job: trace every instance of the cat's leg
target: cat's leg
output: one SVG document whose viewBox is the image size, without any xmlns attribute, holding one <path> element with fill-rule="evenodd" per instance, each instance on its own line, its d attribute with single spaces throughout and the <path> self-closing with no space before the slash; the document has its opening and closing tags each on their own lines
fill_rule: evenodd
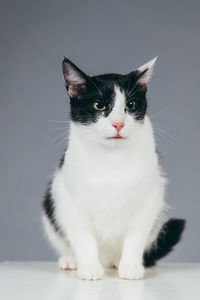
<svg viewBox="0 0 200 300">
<path fill-rule="evenodd" d="M 50 221 L 49 221 L 48 217 L 44 216 L 43 217 L 43 222 L 47 236 L 52 245 L 58 254 L 59 255 L 58 264 L 59 268 L 63 270 L 72 270 L 76 269 L 76 263 L 75 256 L 71 248 L 68 243 L 62 235 L 56 231 Z"/>
<path fill-rule="evenodd" d="M 149 236 L 154 225 L 159 216 L 162 209 L 162 203 L 159 201 L 148 201 L 149 205 L 146 204 L 144 208 L 131 223 L 127 232 L 124 238 L 121 258 L 118 269 L 119 277 L 123 279 L 142 279 L 144 276 L 143 255 Z"/>
<path fill-rule="evenodd" d="M 70 241 L 71 243 L 76 256 L 78 267 L 78 274 L 79 278 L 83 279 L 92 280 L 97 280 L 103 277 L 104 273 L 103 269 L 99 261 L 98 253 L 98 249 L 97 242 L 95 236 L 91 230 L 88 227 L 86 222 L 84 227 L 83 222 L 81 226 L 82 227 L 77 226 L 77 230 L 73 231 Z"/>
<path fill-rule="evenodd" d="M 67 234 L 71 245 L 76 257 L 77 265 L 77 273 L 79 278 L 89 280 L 97 280 L 103 277 L 104 271 L 99 261 L 98 248 L 97 241 L 94 233 L 93 228 L 88 219 L 80 214 L 75 216 L 71 214 L 70 218 L 68 218 L 66 226 L 64 226 L 67 230 Z"/>
<path fill-rule="evenodd" d="M 98 248 L 96 237 L 93 229 L 93 225 L 90 220 L 90 219 L 82 206 L 82 201 L 81 203 L 77 203 L 78 200 L 72 198 L 63 182 L 62 176 L 58 173 L 54 180 L 53 187 L 53 191 L 56 196 L 56 219 L 59 220 L 60 227 L 61 227 L 70 244 L 75 255 L 77 266 L 77 273 L 79 278 L 84 279 L 91 280 L 95 280 L 99 279 L 103 277 L 104 271 L 99 261 Z"/>
<path fill-rule="evenodd" d="M 76 269 L 76 265 L 75 256 L 73 253 L 72 249 L 69 247 L 68 246 L 67 253 L 64 255 L 60 256 L 60 258 L 58 260 L 58 265 L 60 269 L 65 270 L 74 270 Z"/>
</svg>

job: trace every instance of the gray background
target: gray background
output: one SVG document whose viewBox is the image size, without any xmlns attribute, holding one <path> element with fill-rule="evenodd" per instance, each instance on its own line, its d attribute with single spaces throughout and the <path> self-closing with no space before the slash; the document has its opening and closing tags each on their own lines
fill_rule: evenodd
<svg viewBox="0 0 200 300">
<path fill-rule="evenodd" d="M 184 237 L 177 249 L 166 260 L 171 261 L 184 261 L 191 262 L 200 261 L 199 216 L 200 207 L 199 186 L 199 152 L 200 148 L 199 135 L 200 121 L 199 78 L 200 64 L 199 59 L 200 43 L 199 39 L 200 17 L 200 6 L 199 1 L 96 1 L 7 1 L 1 1 L 0 18 L 1 43 L 0 52 L 0 175 L 0 260 L 46 260 L 55 259 L 54 253 L 47 244 L 42 232 L 40 217 L 40 205 L 47 181 L 56 167 L 59 158 L 64 148 L 64 142 L 60 144 L 64 136 L 54 139 L 66 131 L 55 128 L 65 127 L 65 123 L 53 122 L 49 120 L 65 121 L 69 108 L 61 73 L 61 62 L 64 55 L 70 58 L 86 72 L 92 75 L 107 72 L 118 72 L 127 73 L 157 55 L 158 59 L 148 93 L 150 110 L 154 125 L 158 130 L 157 137 L 160 147 L 164 154 L 163 163 L 168 174 L 170 182 L 167 193 L 168 202 L 172 207 L 169 216 L 186 218 L 188 223 Z"/>
</svg>

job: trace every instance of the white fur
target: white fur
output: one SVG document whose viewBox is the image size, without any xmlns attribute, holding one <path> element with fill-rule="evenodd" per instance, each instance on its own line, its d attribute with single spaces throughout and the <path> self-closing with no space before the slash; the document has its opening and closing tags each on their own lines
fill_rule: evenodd
<svg viewBox="0 0 200 300">
<path fill-rule="evenodd" d="M 87 126 L 71 123 L 68 148 L 66 153 L 63 167 L 56 171 L 52 186 L 53 196 L 55 200 L 55 211 L 56 217 L 75 254 L 79 277 L 83 279 L 100 279 L 103 275 L 103 267 L 118 266 L 119 277 L 127 279 L 136 279 L 143 278 L 144 272 L 142 261 L 144 250 L 149 248 L 160 227 L 160 216 L 165 207 L 164 200 L 164 191 L 165 181 L 162 176 L 155 150 L 154 136 L 150 120 L 146 115 L 143 123 L 135 120 L 124 110 L 125 95 L 115 86 L 115 105 L 112 112 L 107 118 L 102 117 L 94 124 Z M 53 229 L 44 216 L 44 223 L 51 241 L 61 256 L 69 256 L 67 245 Z M 107 139 L 118 133 L 111 123 L 123 121 L 125 125 L 120 132 L 124 139 Z"/>
<path fill-rule="evenodd" d="M 138 70 L 138 71 L 142 72 L 146 70 L 147 70 L 141 78 L 140 78 L 138 82 L 145 84 L 149 84 L 148 83 L 153 74 L 154 66 L 157 59 L 157 57 L 154 58 L 145 64 L 139 67 Z"/>
</svg>

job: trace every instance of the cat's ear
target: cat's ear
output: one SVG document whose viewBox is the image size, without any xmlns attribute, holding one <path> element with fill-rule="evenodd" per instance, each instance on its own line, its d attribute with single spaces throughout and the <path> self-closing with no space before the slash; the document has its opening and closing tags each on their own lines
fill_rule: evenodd
<svg viewBox="0 0 200 300">
<path fill-rule="evenodd" d="M 137 77 L 139 77 L 137 82 L 141 84 L 145 84 L 143 85 L 147 86 L 150 79 L 153 73 L 155 63 L 157 59 L 157 57 L 154 58 L 145 64 L 139 67 L 137 70 L 139 72 L 139 76 Z"/>
<path fill-rule="evenodd" d="M 68 93 L 70 97 L 74 97 L 77 98 L 83 93 L 86 91 L 86 84 L 87 78 L 88 76 L 83 72 L 74 64 L 68 59 L 66 58 L 63 59 L 62 66 L 64 79 L 67 90 Z"/>
</svg>

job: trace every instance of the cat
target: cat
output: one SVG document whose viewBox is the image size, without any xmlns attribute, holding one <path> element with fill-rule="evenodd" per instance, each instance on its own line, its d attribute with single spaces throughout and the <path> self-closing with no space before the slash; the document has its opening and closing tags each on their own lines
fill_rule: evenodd
<svg viewBox="0 0 200 300">
<path fill-rule="evenodd" d="M 72 270 L 77 269 L 78 278 L 89 280 L 96 280 L 103 277 L 105 267 L 115 267 L 118 271 L 119 277 L 123 279 L 140 279 L 144 277 L 145 267 L 153 266 L 157 260 L 163 257 L 170 252 L 180 239 L 185 226 L 185 219 L 171 219 L 162 226 L 162 218 L 167 206 L 164 199 L 166 181 L 166 177 L 161 168 L 155 142 L 154 133 L 150 119 L 146 113 L 147 109 L 146 95 L 149 82 L 152 75 L 156 58 L 152 60 L 126 75 L 114 74 L 107 74 L 90 77 L 68 59 L 64 58 L 62 65 L 65 84 L 70 100 L 70 129 L 68 146 L 61 160 L 60 165 L 48 187 L 43 203 L 43 222 L 48 238 L 60 256 L 58 263 L 60 268 L 66 270 Z"/>
</svg>

